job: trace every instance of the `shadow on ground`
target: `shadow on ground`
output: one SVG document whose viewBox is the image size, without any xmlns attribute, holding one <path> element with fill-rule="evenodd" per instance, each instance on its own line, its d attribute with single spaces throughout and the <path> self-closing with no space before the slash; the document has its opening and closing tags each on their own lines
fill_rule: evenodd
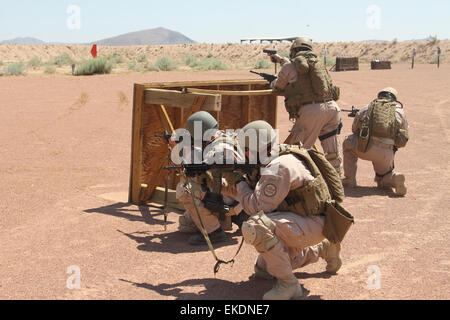
<svg viewBox="0 0 450 320">
<path fill-rule="evenodd" d="M 220 279 L 209 278 L 205 279 L 192 279 L 183 281 L 179 283 L 169 284 L 163 283 L 158 285 L 154 285 L 146 283 L 137 283 L 122 279 L 118 280 L 129 283 L 134 286 L 153 291 L 164 297 L 173 298 L 176 300 L 260 300 L 266 292 L 270 290 L 274 285 L 275 281 L 262 280 L 251 277 L 248 281 L 232 282 Z M 321 300 L 321 296 L 309 296 L 310 291 L 306 289 L 302 286 L 304 296 L 296 300 Z M 184 288 L 191 288 L 193 287 L 203 287 L 203 289 L 197 293 L 189 292 L 185 292 Z"/>
<path fill-rule="evenodd" d="M 206 251 L 210 250 L 207 245 L 197 246 L 188 245 L 188 239 L 190 235 L 179 232 L 175 232 L 156 234 L 152 232 L 141 232 L 127 233 L 117 230 L 117 231 L 138 243 L 137 250 L 152 252 L 160 252 L 176 254 L 181 253 L 190 253 Z M 241 239 L 236 237 L 239 233 L 227 233 L 227 240 L 213 245 L 215 249 L 217 249 L 225 246 L 236 245 Z"/>
<path fill-rule="evenodd" d="M 347 187 L 344 188 L 346 197 L 353 198 L 361 198 L 369 196 L 386 196 L 390 198 L 399 198 L 400 196 L 395 195 L 395 194 L 392 189 L 382 189 L 375 187 L 362 186 L 358 186 L 353 188 Z"/>
<path fill-rule="evenodd" d="M 90 209 L 84 210 L 85 213 L 96 213 L 108 215 L 126 219 L 132 221 L 139 221 L 144 222 L 150 225 L 164 225 L 164 216 L 162 208 L 149 206 L 145 205 L 138 206 L 128 203 L 116 203 L 111 205 Z M 173 224 L 173 222 L 168 221 L 167 224 Z M 171 212 L 174 212 L 174 209 L 170 208 Z"/>
</svg>

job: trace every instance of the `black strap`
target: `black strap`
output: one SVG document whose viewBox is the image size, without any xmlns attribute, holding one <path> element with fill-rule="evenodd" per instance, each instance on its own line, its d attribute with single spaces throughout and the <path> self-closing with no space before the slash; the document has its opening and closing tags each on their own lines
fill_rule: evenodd
<svg viewBox="0 0 450 320">
<path fill-rule="evenodd" d="M 395 165 L 393 165 L 393 168 L 389 171 L 386 173 L 382 175 L 381 175 L 377 173 L 376 174 L 377 177 L 379 178 L 383 178 L 388 175 L 392 173 L 394 171 L 395 167 Z"/>
<path fill-rule="evenodd" d="M 342 121 L 341 121 L 337 129 L 331 132 L 321 136 L 319 138 L 320 141 L 323 141 L 329 138 L 340 134 L 343 127 L 343 125 Z"/>
</svg>

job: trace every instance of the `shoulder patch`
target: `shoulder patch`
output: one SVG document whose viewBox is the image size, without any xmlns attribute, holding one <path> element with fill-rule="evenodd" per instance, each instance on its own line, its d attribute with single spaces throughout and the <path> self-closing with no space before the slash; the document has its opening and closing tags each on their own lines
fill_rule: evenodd
<svg viewBox="0 0 450 320">
<path fill-rule="evenodd" d="M 271 183 L 269 184 L 267 184 L 264 188 L 264 192 L 265 196 L 270 197 L 274 197 L 277 193 L 278 190 L 277 189 L 276 185 L 275 185 Z"/>
</svg>

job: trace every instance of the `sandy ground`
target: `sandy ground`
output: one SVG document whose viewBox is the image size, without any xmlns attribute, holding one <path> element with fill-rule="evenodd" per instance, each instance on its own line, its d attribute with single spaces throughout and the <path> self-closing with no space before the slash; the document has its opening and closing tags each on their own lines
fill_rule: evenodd
<svg viewBox="0 0 450 320">
<path fill-rule="evenodd" d="M 227 72 L 192 73 L 181 72 L 83 77 L 58 76 L 0 77 L 0 299 L 259 299 L 274 283 L 250 278 L 256 253 L 253 248 L 245 244 L 233 267 L 223 266 L 216 278 L 213 273 L 214 260 L 206 247 L 192 247 L 187 244 L 187 236 L 177 232 L 178 213 L 170 213 L 168 230 L 164 232 L 162 215 L 158 207 L 138 207 L 127 203 L 130 163 L 132 99 L 133 83 L 144 82 L 253 78 L 246 72 Z M 391 192 L 377 190 L 374 186 L 371 163 L 360 162 L 358 177 L 359 187 L 348 191 L 345 206 L 357 219 L 343 244 L 344 265 L 338 275 L 331 277 L 324 273 L 325 265 L 323 261 L 300 270 L 296 273 L 309 299 L 450 299 L 450 286 L 449 211 L 449 138 L 450 102 L 449 65 L 438 69 L 429 65 L 418 65 L 414 71 L 403 65 L 387 71 L 363 71 L 331 74 L 343 93 L 340 106 L 345 109 L 366 104 L 381 87 L 395 86 L 405 106 L 411 128 L 411 143 L 397 154 L 396 167 L 406 175 L 409 192 L 405 198 L 396 198 Z M 241 237 L 229 232 L 229 241 L 216 249 L 220 258 L 228 259 L 233 256 Z M 81 273 L 81 289 L 67 289 L 71 266 L 78 266 Z M 283 137 L 287 136 L 290 124 L 280 98 L 279 125 Z M 375 278 L 372 270 L 379 270 L 379 290 L 369 290 L 367 281 Z M 350 133 L 351 119 L 344 116 L 344 135 Z"/>
</svg>

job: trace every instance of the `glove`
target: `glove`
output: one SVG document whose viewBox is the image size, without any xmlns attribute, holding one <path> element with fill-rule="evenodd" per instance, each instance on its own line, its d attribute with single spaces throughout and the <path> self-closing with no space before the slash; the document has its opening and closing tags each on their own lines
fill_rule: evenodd
<svg viewBox="0 0 450 320">
<path fill-rule="evenodd" d="M 240 182 L 245 181 L 244 175 L 239 172 L 233 171 L 229 172 L 224 172 L 222 176 L 224 177 L 226 181 L 228 185 L 229 186 L 235 186 Z"/>
</svg>

